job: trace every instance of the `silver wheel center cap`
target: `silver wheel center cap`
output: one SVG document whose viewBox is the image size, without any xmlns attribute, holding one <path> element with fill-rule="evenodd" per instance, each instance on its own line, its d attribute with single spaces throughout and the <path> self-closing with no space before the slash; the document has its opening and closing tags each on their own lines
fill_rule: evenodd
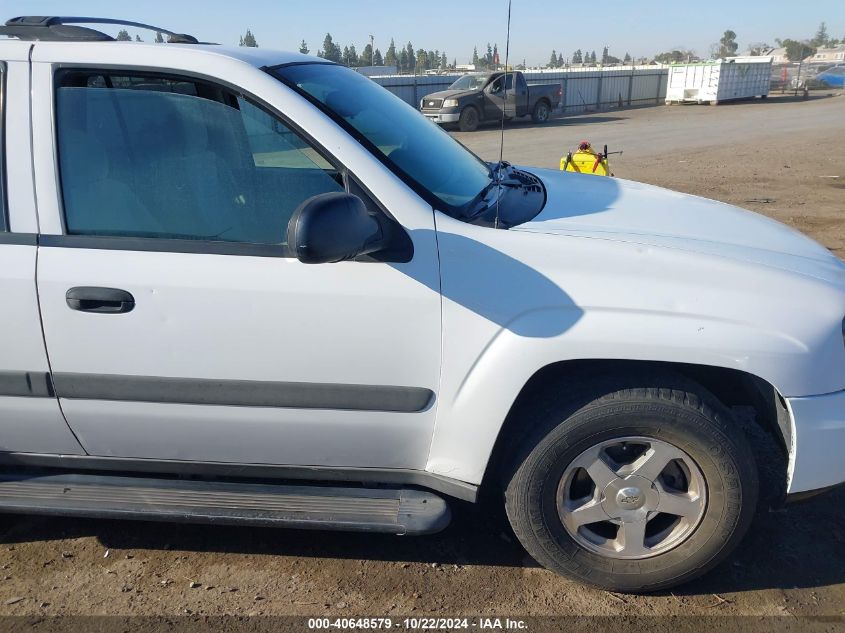
<svg viewBox="0 0 845 633">
<path fill-rule="evenodd" d="M 620 508 L 634 510 L 640 508 L 645 502 L 645 496 L 639 488 L 635 487 L 627 487 L 618 491 L 616 497 L 616 501 Z"/>
<path fill-rule="evenodd" d="M 626 522 L 645 520 L 650 512 L 655 510 L 659 502 L 659 493 L 651 481 L 640 476 L 632 475 L 614 480 L 604 489 L 604 498 L 602 505 L 608 516 L 612 519 L 616 519 Z"/>
</svg>

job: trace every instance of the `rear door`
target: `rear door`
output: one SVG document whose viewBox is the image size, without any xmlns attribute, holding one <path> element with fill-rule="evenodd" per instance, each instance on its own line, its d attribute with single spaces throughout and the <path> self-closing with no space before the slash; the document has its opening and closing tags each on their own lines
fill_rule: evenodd
<svg viewBox="0 0 845 633">
<path fill-rule="evenodd" d="M 37 250 L 36 242 L 37 222 L 31 172 L 29 101 L 30 92 L 29 55 L 30 43 L 4 39 L 0 44 L 0 307 L 0 437 L 0 457 L 8 457 L 8 453 L 42 453 L 75 454 L 83 452 L 64 420 L 52 387 L 39 316 L 35 279 Z"/>
<path fill-rule="evenodd" d="M 42 241 L 38 279 L 44 327 L 58 394 L 67 419 L 87 451 L 93 455 L 178 460 L 326 466 L 424 468 L 432 432 L 440 364 L 440 297 L 432 212 L 358 146 L 301 99 L 257 69 L 244 70 L 244 64 L 215 56 L 215 72 L 244 81 L 243 92 L 203 76 L 207 55 L 186 71 L 93 67 L 90 60 L 76 69 L 34 63 L 35 78 L 56 100 L 34 105 L 39 122 L 56 126 L 57 155 L 35 157 L 40 166 L 59 165 L 59 176 L 39 172 L 38 194 L 56 202 L 52 221 Z M 400 254 L 384 259 L 309 266 L 294 259 L 285 242 L 287 220 L 298 205 L 312 195 L 346 189 L 359 194 L 379 213 L 404 214 Z M 327 147 L 345 156 L 368 176 L 358 179 Z"/>
</svg>

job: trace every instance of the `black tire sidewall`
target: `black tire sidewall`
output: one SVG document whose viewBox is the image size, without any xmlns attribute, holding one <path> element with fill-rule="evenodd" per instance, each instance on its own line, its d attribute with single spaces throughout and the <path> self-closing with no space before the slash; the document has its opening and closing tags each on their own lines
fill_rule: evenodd
<svg viewBox="0 0 845 633">
<path fill-rule="evenodd" d="M 469 106 L 461 112 L 458 125 L 461 131 L 468 132 L 476 131 L 480 122 L 480 117 L 477 110 L 473 106 Z M 465 116 L 470 120 L 473 115 L 475 117 L 472 125 L 468 125 Z"/>
<path fill-rule="evenodd" d="M 706 571 L 728 553 L 753 515 L 756 498 L 756 472 L 748 447 L 714 423 L 713 419 L 695 408 L 672 402 L 627 400 L 609 401 L 580 410 L 562 424 L 558 424 L 531 452 L 511 479 L 506 496 L 522 502 L 508 503 L 508 512 L 512 522 L 521 522 L 523 532 L 530 544 L 526 546 L 539 562 L 556 571 L 600 586 L 621 590 L 653 590 L 676 584 Z M 611 559 L 592 552 L 579 545 L 565 530 L 557 513 L 556 500 L 557 486 L 568 464 L 585 450 L 603 441 L 624 436 L 643 436 L 666 441 L 685 451 L 698 465 L 707 483 L 707 506 L 704 516 L 692 535 L 676 547 L 661 555 L 639 560 Z"/>
<path fill-rule="evenodd" d="M 545 102 L 541 101 L 536 104 L 532 115 L 532 119 L 537 123 L 543 123 L 547 121 L 549 117 L 550 112 L 550 108 Z M 540 112 L 542 107 L 546 107 L 546 117 L 540 117 Z"/>
</svg>

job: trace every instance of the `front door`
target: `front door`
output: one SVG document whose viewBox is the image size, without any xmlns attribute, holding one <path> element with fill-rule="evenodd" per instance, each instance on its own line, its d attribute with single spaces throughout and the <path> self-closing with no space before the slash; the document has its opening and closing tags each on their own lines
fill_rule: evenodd
<svg viewBox="0 0 845 633">
<path fill-rule="evenodd" d="M 68 422 L 88 453 L 100 456 L 268 464 L 424 468 L 433 426 L 440 362 L 440 301 L 433 224 L 403 235 L 414 256 L 310 266 L 292 258 L 285 240 L 288 219 L 299 204 L 313 195 L 353 188 L 352 176 L 321 148 L 298 133 L 283 117 L 224 87 L 192 77 L 88 69 L 59 71 L 55 76 L 55 118 L 65 235 L 43 236 L 38 265 L 38 285 L 46 340 L 56 390 Z"/>
<path fill-rule="evenodd" d="M 503 110 L 506 118 L 512 118 L 516 116 L 516 96 L 513 86 L 513 72 L 506 75 L 501 75 L 490 84 L 486 90 L 485 114 L 485 118 L 489 120 L 494 120 L 501 119 Z"/>
</svg>

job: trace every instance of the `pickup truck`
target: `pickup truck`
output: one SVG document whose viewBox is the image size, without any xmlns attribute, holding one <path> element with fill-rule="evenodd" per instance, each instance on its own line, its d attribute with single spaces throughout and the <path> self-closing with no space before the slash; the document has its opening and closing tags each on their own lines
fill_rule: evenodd
<svg viewBox="0 0 845 633">
<path fill-rule="evenodd" d="M 474 131 L 482 123 L 495 121 L 501 122 L 503 116 L 508 119 L 530 115 L 535 123 L 546 123 L 552 111 L 558 107 L 562 99 L 562 84 L 527 83 L 521 71 L 463 75 L 446 90 L 426 95 L 420 102 L 420 111 L 432 121 L 445 124 L 457 124 L 460 130 L 466 132 Z"/>
<path fill-rule="evenodd" d="M 735 405 L 754 407 L 756 423 L 782 447 L 785 459 L 763 464 L 794 499 L 845 481 L 845 264 L 820 245 L 776 221 L 727 205 L 623 180 L 482 161 L 400 99 L 352 70 L 316 57 L 251 48 L 211 46 L 161 28 L 172 43 L 121 42 L 67 18 L 20 18 L 0 28 L 0 62 L 0 158 L 0 511 L 420 534 L 446 528 L 452 499 L 500 498 L 518 540 L 547 569 L 609 589 L 638 592 L 674 586 L 710 570 L 735 547 L 751 525 L 759 490 L 751 438 L 734 416 Z"/>
</svg>

